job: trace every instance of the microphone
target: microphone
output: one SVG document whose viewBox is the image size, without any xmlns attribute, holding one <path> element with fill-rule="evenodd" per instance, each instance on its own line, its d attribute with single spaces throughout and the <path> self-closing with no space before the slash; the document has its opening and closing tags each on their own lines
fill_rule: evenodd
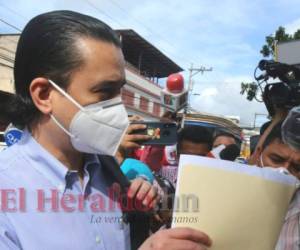
<svg viewBox="0 0 300 250">
<path fill-rule="evenodd" d="M 21 138 L 23 134 L 23 131 L 20 129 L 19 129 L 11 124 L 6 128 L 6 129 L 4 133 L 4 139 L 7 146 L 9 147 L 17 143 Z"/>
<path fill-rule="evenodd" d="M 168 76 L 166 86 L 161 92 L 161 103 L 166 106 L 170 108 L 171 110 L 175 111 L 179 110 L 184 107 L 187 106 L 188 98 L 188 90 L 184 89 L 184 80 L 182 75 L 178 73 L 176 73 Z"/>
<path fill-rule="evenodd" d="M 220 152 L 220 159 L 231 161 L 234 161 L 240 154 L 240 149 L 236 144 L 233 144 L 229 145 L 224 149 Z"/>
<path fill-rule="evenodd" d="M 148 166 L 142 162 L 138 160 L 132 158 L 128 158 L 122 163 L 121 168 L 121 170 L 126 177 L 130 180 L 131 180 L 135 179 L 139 177 L 143 178 L 152 184 L 154 180 L 154 176 L 152 173 L 152 172 Z"/>
</svg>

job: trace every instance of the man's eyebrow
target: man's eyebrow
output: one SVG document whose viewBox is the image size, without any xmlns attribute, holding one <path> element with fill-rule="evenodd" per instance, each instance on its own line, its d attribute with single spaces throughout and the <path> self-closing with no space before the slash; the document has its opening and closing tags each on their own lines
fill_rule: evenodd
<svg viewBox="0 0 300 250">
<path fill-rule="evenodd" d="M 126 80 L 124 78 L 123 80 L 117 81 L 104 81 L 99 83 L 95 85 L 91 88 L 92 91 L 96 91 L 103 90 L 101 91 L 108 90 L 118 89 L 122 87 L 126 84 Z"/>
<path fill-rule="evenodd" d="M 286 157 L 278 154 L 277 153 L 273 153 L 269 155 L 272 157 L 276 157 L 281 160 L 286 160 Z"/>
</svg>

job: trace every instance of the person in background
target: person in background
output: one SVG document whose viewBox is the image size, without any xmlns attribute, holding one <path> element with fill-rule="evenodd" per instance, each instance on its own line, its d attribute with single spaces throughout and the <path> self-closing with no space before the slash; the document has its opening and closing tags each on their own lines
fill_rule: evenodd
<svg viewBox="0 0 300 250">
<path fill-rule="evenodd" d="M 193 155 L 206 156 L 212 148 L 212 139 L 213 141 L 212 133 L 207 128 L 200 126 L 191 125 L 187 125 L 179 131 L 178 136 L 178 144 L 166 147 L 148 147 L 146 151 L 141 156 L 140 160 L 149 166 L 153 171 L 157 172 L 169 180 L 174 184 L 176 183 L 177 175 L 177 171 L 179 158 L 181 154 L 188 154 Z"/>
<path fill-rule="evenodd" d="M 272 121 L 269 121 L 265 123 L 261 126 L 260 130 L 260 134 L 258 135 L 254 135 L 250 137 L 250 158 L 254 156 L 253 155 L 255 152 L 258 145 L 258 143 L 260 139 L 260 138 L 264 133 L 269 126 L 270 126 L 271 122 Z M 258 150 L 259 152 L 259 149 Z"/>
<path fill-rule="evenodd" d="M 260 137 L 260 135 L 254 135 L 250 137 L 250 158 L 251 156 L 255 151 L 257 145 Z"/>
<path fill-rule="evenodd" d="M 260 155 L 257 160 L 256 165 L 260 167 L 272 167 L 277 168 L 282 167 L 288 170 L 291 174 L 300 179 L 300 151 L 296 151 L 283 142 L 282 137 L 281 130 L 282 122 L 276 124 L 266 138 L 259 152 Z"/>
<path fill-rule="evenodd" d="M 209 153 L 212 148 L 212 133 L 207 128 L 200 126 L 190 125 L 186 125 L 178 134 L 178 142 L 176 147 L 170 147 L 166 148 L 162 159 L 161 164 L 160 175 L 169 180 L 174 185 L 176 185 L 179 159 L 181 154 L 187 154 L 194 155 L 205 156 Z"/>
<path fill-rule="evenodd" d="M 271 124 L 271 121 L 267 121 L 269 122 L 265 122 L 260 128 L 260 136 L 264 134 L 267 129 Z"/>
<path fill-rule="evenodd" d="M 215 148 L 221 145 L 227 146 L 233 144 L 238 144 L 238 142 L 234 135 L 228 132 L 220 131 L 222 132 L 217 133 L 213 140 L 213 148 Z"/>
<path fill-rule="evenodd" d="M 213 143 L 213 139 L 212 134 L 207 128 L 201 126 L 191 125 L 187 125 L 179 132 L 178 139 L 178 143 L 177 147 L 178 153 L 177 155 L 179 156 L 182 154 L 187 154 L 194 155 L 205 156 L 211 151 Z"/>
<path fill-rule="evenodd" d="M 258 151 L 259 155 L 256 166 L 262 167 L 285 168 L 291 174 L 300 179 L 300 152 L 293 149 L 283 142 L 281 130 L 282 122 L 278 122 L 272 129 L 268 134 L 263 143 L 260 151 Z M 278 250 L 299 250 L 300 242 L 300 223 L 299 225 L 300 217 L 300 190 L 298 189 L 295 194 L 290 205 L 275 249 Z"/>
<path fill-rule="evenodd" d="M 259 159 L 263 144 L 266 138 L 271 131 L 276 125 L 277 124 L 283 121 L 286 117 L 288 113 L 288 109 L 284 108 L 274 107 L 275 111 L 275 114 L 271 117 L 271 121 L 265 123 L 261 128 L 259 140 L 256 146 L 256 149 L 248 160 L 249 164 L 253 165 L 256 164 L 257 160 Z"/>
</svg>

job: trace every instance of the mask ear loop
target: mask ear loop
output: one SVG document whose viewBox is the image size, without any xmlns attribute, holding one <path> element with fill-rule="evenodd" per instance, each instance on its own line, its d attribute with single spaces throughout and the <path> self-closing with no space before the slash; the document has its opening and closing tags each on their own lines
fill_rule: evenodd
<svg viewBox="0 0 300 250">
<path fill-rule="evenodd" d="M 64 125 L 63 127 L 60 122 L 51 114 L 50 115 L 51 119 L 55 122 L 57 126 L 61 128 L 66 134 L 72 138 L 75 138 L 75 136 L 69 132 L 65 127 L 64 129 Z"/>
<path fill-rule="evenodd" d="M 64 96 L 68 99 L 77 107 L 81 110 L 84 111 L 84 108 L 76 101 L 69 95 L 60 87 L 55 83 L 52 80 L 48 79 L 48 80 L 54 88 L 58 91 Z"/>
<path fill-rule="evenodd" d="M 48 80 L 52 86 L 64 96 L 70 100 L 73 104 L 81 110 L 83 110 L 83 107 L 79 104 L 70 96 L 55 83 L 52 80 L 48 79 Z M 50 115 L 51 119 L 55 122 L 57 126 L 63 130 L 66 134 L 72 138 L 75 138 L 75 136 L 68 131 L 51 113 Z"/>
</svg>

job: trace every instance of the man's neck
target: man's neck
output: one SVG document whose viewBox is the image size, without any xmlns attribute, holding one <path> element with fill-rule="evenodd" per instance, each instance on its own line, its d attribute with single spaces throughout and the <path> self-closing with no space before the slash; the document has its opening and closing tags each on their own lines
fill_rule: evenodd
<svg viewBox="0 0 300 250">
<path fill-rule="evenodd" d="M 71 146 L 70 141 L 67 135 L 60 133 L 60 131 L 53 131 L 49 125 L 45 124 L 43 125 L 38 125 L 31 129 L 32 135 L 38 143 L 57 159 L 65 166 L 70 170 L 74 170 L 78 171 L 79 176 L 83 178 L 83 167 L 84 163 L 83 154 L 77 151 Z"/>
</svg>

